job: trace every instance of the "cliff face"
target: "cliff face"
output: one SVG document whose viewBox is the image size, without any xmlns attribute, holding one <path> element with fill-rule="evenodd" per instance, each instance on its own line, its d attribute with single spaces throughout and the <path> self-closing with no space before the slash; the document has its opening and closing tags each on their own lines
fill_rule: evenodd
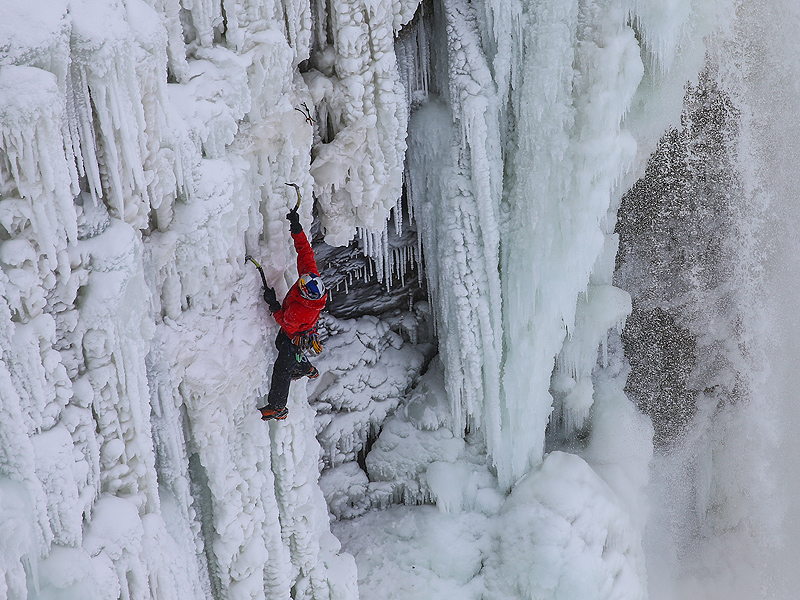
<svg viewBox="0 0 800 600">
<path fill-rule="evenodd" d="M 226 597 L 326 597 L 356 597 L 353 558 L 340 558 L 328 527 L 326 507 L 317 483 L 319 446 L 303 389 L 295 390 L 296 417 L 274 432 L 256 418 L 266 384 L 275 328 L 261 304 L 258 279 L 242 265 L 246 252 L 262 257 L 271 283 L 285 294 L 293 260 L 283 216 L 296 199 L 285 181 L 298 183 L 307 201 L 301 205 L 302 222 L 311 227 L 312 195 L 335 243 L 348 242 L 358 226 L 375 230 L 399 197 L 405 134 L 405 109 L 393 56 L 393 31 L 404 23 L 403 8 L 386 5 L 369 26 L 363 5 L 328 16 L 338 25 L 315 41 L 329 74 L 307 68 L 312 40 L 311 6 L 305 4 L 133 2 L 49 2 L 4 7 L 0 127 L 2 134 L 2 409 L 2 521 L 14 534 L 4 535 L 2 597 Z"/>
<path fill-rule="evenodd" d="M 679 126 L 686 80 L 695 80 L 707 53 L 703 41 L 728 3 L 592 1 L 442 1 L 42 0 L 23 6 L 0 0 L 0 433 L 0 580 L 0 598 L 357 598 L 359 585 L 373 598 L 389 585 L 412 598 L 422 588 L 492 598 L 564 597 L 600 589 L 607 598 L 645 598 L 644 499 L 653 453 L 651 426 L 626 393 L 654 419 L 658 441 L 667 447 L 695 422 L 697 397 L 710 381 L 727 398 L 743 398 L 741 357 L 724 344 L 742 338 L 743 310 L 697 311 L 706 302 L 748 304 L 731 292 L 742 258 L 731 244 L 747 187 L 736 174 L 736 136 L 716 133 L 740 126 L 730 100 L 709 82 L 732 84 L 722 68 L 691 92 L 685 113 L 696 121 L 657 143 L 668 126 Z M 326 342 L 319 381 L 293 383 L 288 421 L 265 424 L 256 417 L 268 386 L 277 328 L 261 299 L 260 278 L 242 260 L 252 254 L 281 298 L 297 276 L 285 214 L 298 200 L 288 183 L 298 184 L 301 217 L 334 298 L 319 327 Z M 690 256 L 707 279 L 678 275 L 684 293 L 670 290 L 675 244 L 708 249 Z M 728 361 L 722 370 L 696 358 L 705 348 Z M 697 223 L 683 209 L 688 194 L 708 219 Z M 725 116 L 703 148 L 704 123 Z M 658 358 L 673 352 L 677 367 L 660 371 Z M 466 548 L 457 562 L 443 558 L 454 545 Z M 383 564 L 383 551 L 396 554 L 396 564 Z"/>
</svg>

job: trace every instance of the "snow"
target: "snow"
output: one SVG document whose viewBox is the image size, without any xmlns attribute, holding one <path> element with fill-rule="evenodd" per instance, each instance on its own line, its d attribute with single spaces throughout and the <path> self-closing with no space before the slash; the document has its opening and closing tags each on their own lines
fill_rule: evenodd
<svg viewBox="0 0 800 600">
<path fill-rule="evenodd" d="M 619 507 L 615 496 L 597 480 L 597 475 L 576 456 L 563 453 L 551 453 L 543 462 L 541 468 L 525 477 L 515 488 L 500 511 L 500 551 L 495 558 L 498 572 L 497 592 L 529 597 L 571 598 L 576 597 L 619 598 L 645 597 L 643 573 L 637 570 L 637 548 L 639 544 L 625 514 Z"/>
<path fill-rule="evenodd" d="M 474 1 L 37 0 L 24 5 L 0 0 L 0 376 L 0 599 L 161 598 L 352 600 L 364 598 L 647 598 L 656 583 L 703 598 L 736 591 L 733 563 L 751 563 L 780 520 L 768 517 L 778 471 L 766 457 L 777 436 L 761 403 L 715 403 L 717 388 L 757 399 L 767 394 L 759 364 L 722 373 L 697 368 L 698 409 L 691 435 L 668 455 L 653 446 L 654 425 L 626 396 L 630 367 L 620 333 L 645 288 L 643 268 L 614 280 L 621 235 L 614 232 L 622 194 L 639 175 L 667 126 L 679 126 L 686 81 L 696 81 L 706 53 L 742 110 L 742 151 L 762 165 L 776 158 L 755 140 L 777 127 L 754 118 L 768 103 L 754 92 L 760 71 L 747 51 L 733 49 L 761 14 L 706 0 Z M 254 255 L 281 299 L 298 276 L 285 214 L 297 199 L 301 223 L 334 264 L 341 245 L 368 258 L 330 283 L 335 294 L 349 295 L 358 278 L 380 281 L 385 296 L 408 294 L 408 303 L 365 301 L 381 313 L 321 320 L 320 377 L 292 383 L 286 421 L 264 423 L 258 418 L 270 381 L 277 327 L 261 299 L 261 280 L 243 256 Z M 749 287 L 737 295 L 687 294 L 688 302 L 737 303 L 737 323 L 716 319 L 692 322 L 701 344 L 775 362 L 756 314 L 760 243 L 792 271 L 793 261 L 742 224 L 744 247 L 730 271 Z M 736 163 L 752 205 L 767 206 L 764 171 Z M 686 549 L 710 555 L 694 570 L 676 556 Z M 747 225 L 748 203 L 730 211 Z M 771 498 L 753 514 L 748 497 Z M 678 518 L 673 528 L 652 513 Z"/>
<path fill-rule="evenodd" d="M 322 373 L 318 381 L 310 383 L 308 397 L 317 412 L 317 434 L 323 449 L 323 461 L 328 466 L 338 466 L 345 462 L 352 461 L 363 451 L 369 437 L 379 431 L 384 422 L 397 408 L 407 389 L 412 385 L 423 362 L 423 354 L 405 341 L 384 322 L 372 317 L 365 317 L 348 322 L 326 317 L 323 324 L 329 337 L 324 343 L 325 352 L 315 363 Z"/>
<path fill-rule="evenodd" d="M 364 597 L 377 598 L 398 597 L 414 599 L 455 597 L 464 598 L 480 598 L 481 587 L 473 578 L 481 569 L 481 560 L 491 549 L 491 540 L 487 533 L 487 517 L 470 513 L 444 516 L 433 507 L 425 506 L 413 509 L 408 507 L 393 507 L 381 513 L 369 513 L 362 519 L 352 524 L 336 523 L 332 531 L 343 540 L 344 547 L 350 549 L 356 557 L 359 575 L 359 588 Z"/>
<path fill-rule="evenodd" d="M 414 598 L 455 596 L 462 598 L 572 598 L 576 597 L 609 598 L 645 597 L 642 579 L 640 546 L 623 510 L 618 506 L 616 497 L 584 461 L 576 456 L 559 452 L 548 455 L 541 467 L 521 481 L 509 497 L 485 513 L 465 504 L 462 510 L 440 512 L 430 508 L 393 507 L 382 513 L 368 513 L 352 524 L 341 522 L 335 523 L 333 531 L 356 556 L 362 590 L 371 597 L 393 597 Z M 467 469 L 453 468 L 447 476 L 453 482 L 467 474 Z M 446 470 L 434 469 L 441 478 Z"/>
</svg>

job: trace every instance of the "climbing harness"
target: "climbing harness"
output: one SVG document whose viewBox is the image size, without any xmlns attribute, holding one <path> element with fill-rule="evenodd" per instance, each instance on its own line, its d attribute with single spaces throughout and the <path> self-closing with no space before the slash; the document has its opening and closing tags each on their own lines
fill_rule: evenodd
<svg viewBox="0 0 800 600">
<path fill-rule="evenodd" d="M 315 356 L 320 354 L 322 349 L 320 338 L 315 326 L 311 330 L 299 333 L 292 338 L 292 343 L 305 353 Z"/>
</svg>

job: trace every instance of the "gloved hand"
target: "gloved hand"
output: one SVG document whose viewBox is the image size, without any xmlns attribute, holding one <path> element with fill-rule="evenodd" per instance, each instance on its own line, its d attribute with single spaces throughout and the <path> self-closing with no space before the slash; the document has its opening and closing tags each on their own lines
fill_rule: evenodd
<svg viewBox="0 0 800 600">
<path fill-rule="evenodd" d="M 270 312 L 274 313 L 275 312 L 281 309 L 281 304 L 277 301 L 275 290 L 269 287 L 265 287 L 263 298 L 268 305 Z"/>
<path fill-rule="evenodd" d="M 300 223 L 299 216 L 296 209 L 293 209 L 287 213 L 286 218 L 290 223 L 290 230 L 292 234 L 302 233 L 303 229 Z"/>
</svg>

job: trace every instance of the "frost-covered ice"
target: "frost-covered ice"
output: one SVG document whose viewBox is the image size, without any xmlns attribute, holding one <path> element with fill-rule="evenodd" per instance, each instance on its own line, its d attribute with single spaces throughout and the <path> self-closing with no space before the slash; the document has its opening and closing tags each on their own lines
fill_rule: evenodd
<svg viewBox="0 0 800 600">
<path fill-rule="evenodd" d="M 376 0 L 222 0 L 0 0 L 0 598 L 163 598 L 352 600 L 356 598 L 647 598 L 650 571 L 662 580 L 686 565 L 656 568 L 642 536 L 660 529 L 646 508 L 650 471 L 655 463 L 659 489 L 670 490 L 670 476 L 697 467 L 692 489 L 676 505 L 718 537 L 702 538 L 711 564 L 757 520 L 739 519 L 744 482 L 767 482 L 754 459 L 744 475 L 720 440 L 757 412 L 744 403 L 735 411 L 703 405 L 693 436 L 668 459 L 654 456 L 652 424 L 626 396 L 627 364 L 620 332 L 645 286 L 636 281 L 624 292 L 613 281 L 620 241 L 615 225 L 622 194 L 640 174 L 666 127 L 679 125 L 686 81 L 696 79 L 705 56 L 741 109 L 740 189 L 762 203 L 760 173 L 745 157 L 769 164 L 758 133 L 776 128 L 753 115 L 770 110 L 756 93 L 757 36 L 748 32 L 761 15 L 709 0 L 543 0 L 539 2 Z M 242 258 L 251 253 L 281 297 L 298 276 L 285 214 L 297 201 L 291 182 L 299 187 L 301 223 L 328 243 L 368 257 L 357 273 L 380 281 L 389 296 L 398 282 L 410 302 L 366 302 L 386 309 L 354 319 L 323 318 L 319 379 L 292 384 L 289 419 L 266 424 L 257 419 L 269 382 L 277 328 L 261 298 L 261 281 Z M 736 296 L 736 319 L 709 320 L 703 344 L 733 336 L 754 357 L 760 350 L 746 291 Z M 738 375 L 694 382 L 710 398 L 715 386 L 756 395 L 756 367 L 739 367 Z M 758 272 L 757 233 L 742 228 L 745 242 L 733 272 Z M 720 568 L 681 587 L 701 591 L 731 570 Z M 355 283 L 350 272 L 333 279 L 334 294 L 346 294 Z M 673 539 L 652 551 L 672 552 Z M 408 277 L 411 262 L 424 282 Z M 769 445 L 767 420 L 759 444 Z"/>
<path fill-rule="evenodd" d="M 477 493 L 473 501 L 452 512 L 441 512 L 431 508 L 393 507 L 382 513 L 369 513 L 352 523 L 337 522 L 333 530 L 357 559 L 361 590 L 366 597 L 439 598 L 646 598 L 643 557 L 640 542 L 617 498 L 588 465 L 577 456 L 558 452 L 550 454 L 541 466 L 525 477 L 505 500 L 491 487 L 493 500 L 481 502 Z M 465 469 L 461 473 L 451 472 L 451 485 L 475 488 L 478 472 Z"/>
<path fill-rule="evenodd" d="M 415 381 L 424 359 L 423 354 L 411 344 L 405 343 L 401 335 L 391 329 L 389 324 L 374 317 L 365 317 L 351 321 L 340 321 L 330 317 L 322 317 L 322 325 L 328 338 L 324 355 L 314 361 L 323 374 L 308 386 L 308 398 L 317 413 L 317 434 L 323 449 L 323 460 L 328 467 L 354 461 L 359 453 L 364 452 L 368 437 L 376 434 L 390 414 L 394 413 L 407 391 Z"/>
<path fill-rule="evenodd" d="M 242 265 L 245 252 L 273 257 L 265 262 L 273 285 L 285 292 L 287 283 L 278 278 L 291 259 L 281 216 L 294 200 L 283 182 L 299 181 L 310 198 L 311 127 L 292 109 L 309 99 L 307 86 L 293 68 L 310 52 L 309 7 L 275 6 L 290 19 L 252 5 L 225 4 L 227 43 L 219 43 L 223 10 L 220 5 L 131 2 L 39 2 L 22 9 L 5 3 L 0 79 L 2 274 L 3 304 L 2 425 L 3 530 L 17 541 L 4 544 L 1 597 L 209 597 L 248 598 L 298 596 L 313 598 L 354 598 L 355 568 L 329 538 L 327 512 L 320 489 L 313 412 L 298 410 L 281 440 L 270 441 L 269 429 L 254 416 L 266 384 L 275 328 L 259 303 L 258 283 Z M 310 224 L 312 203 L 302 206 L 303 219 Z"/>
</svg>

